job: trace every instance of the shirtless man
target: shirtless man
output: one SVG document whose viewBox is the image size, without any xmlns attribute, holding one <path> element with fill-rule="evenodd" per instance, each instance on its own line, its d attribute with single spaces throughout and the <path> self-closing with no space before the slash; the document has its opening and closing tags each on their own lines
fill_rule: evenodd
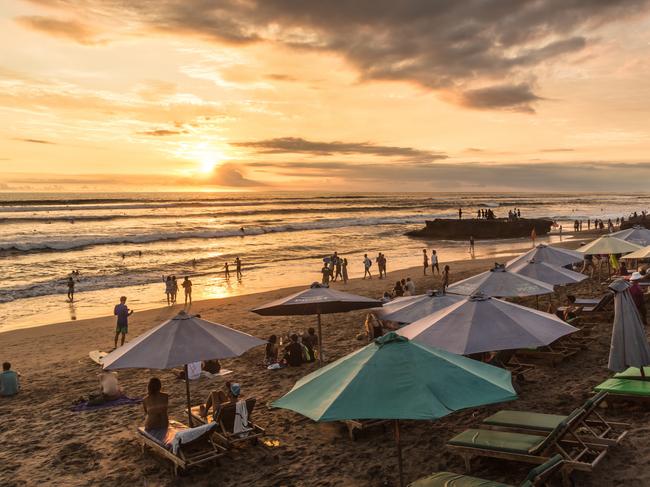
<svg viewBox="0 0 650 487">
<path fill-rule="evenodd" d="M 147 432 L 159 432 L 163 439 L 169 423 L 168 416 L 168 406 L 169 398 L 168 394 L 161 392 L 162 386 L 160 379 L 154 377 L 150 379 L 147 388 L 148 395 L 143 399 L 143 407 L 145 414 L 145 422 L 144 427 Z"/>
</svg>

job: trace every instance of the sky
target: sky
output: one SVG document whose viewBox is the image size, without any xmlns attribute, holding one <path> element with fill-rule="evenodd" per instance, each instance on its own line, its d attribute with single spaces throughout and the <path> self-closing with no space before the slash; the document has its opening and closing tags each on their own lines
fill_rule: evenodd
<svg viewBox="0 0 650 487">
<path fill-rule="evenodd" d="M 0 191 L 242 191 L 307 190 L 330 191 L 650 191 L 650 0 L 358 0 L 354 1 L 268 0 L 2 0 L 0 10 Z"/>
</svg>

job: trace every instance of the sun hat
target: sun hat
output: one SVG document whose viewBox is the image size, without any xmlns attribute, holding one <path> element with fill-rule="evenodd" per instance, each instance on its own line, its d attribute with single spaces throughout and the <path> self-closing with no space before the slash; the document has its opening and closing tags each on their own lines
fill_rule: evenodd
<svg viewBox="0 0 650 487">
<path fill-rule="evenodd" d="M 635 281 L 640 280 L 643 278 L 642 274 L 639 272 L 635 272 L 631 275 L 630 279 L 631 281 Z"/>
</svg>

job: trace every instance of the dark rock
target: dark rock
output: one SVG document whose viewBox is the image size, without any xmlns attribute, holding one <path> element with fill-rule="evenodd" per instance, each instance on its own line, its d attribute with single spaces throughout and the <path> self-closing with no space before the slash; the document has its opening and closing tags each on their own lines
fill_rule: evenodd
<svg viewBox="0 0 650 487">
<path fill-rule="evenodd" d="M 442 239 L 469 239 L 470 235 L 477 239 L 488 239 L 529 237 L 534 227 L 537 236 L 545 235 L 549 232 L 553 222 L 549 219 L 520 219 L 512 221 L 507 219 L 465 219 L 461 220 L 455 219 L 436 219 L 432 221 L 426 220 L 426 225 L 423 229 L 407 232 L 406 236 Z"/>
</svg>

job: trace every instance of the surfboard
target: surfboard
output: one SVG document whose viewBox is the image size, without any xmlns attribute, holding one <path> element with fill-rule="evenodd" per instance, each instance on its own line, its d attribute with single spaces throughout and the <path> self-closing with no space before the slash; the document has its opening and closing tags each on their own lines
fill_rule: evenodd
<svg viewBox="0 0 650 487">
<path fill-rule="evenodd" d="M 89 358 L 99 365 L 103 365 L 103 360 L 106 355 L 108 355 L 108 352 L 106 352 L 98 350 L 94 350 L 94 351 L 89 352 Z"/>
</svg>

